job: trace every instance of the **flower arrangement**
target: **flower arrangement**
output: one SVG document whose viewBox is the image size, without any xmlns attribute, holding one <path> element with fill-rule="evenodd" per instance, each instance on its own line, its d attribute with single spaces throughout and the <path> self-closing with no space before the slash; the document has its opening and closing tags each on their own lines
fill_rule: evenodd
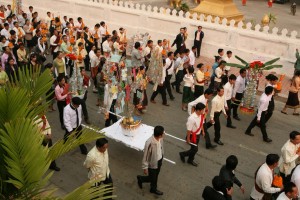
<svg viewBox="0 0 300 200">
<path fill-rule="evenodd" d="M 276 187 L 281 188 L 283 187 L 283 180 L 281 176 L 277 174 L 275 174 L 273 180 L 272 185 Z"/>
<path fill-rule="evenodd" d="M 235 56 L 237 60 L 239 60 L 242 64 L 231 63 L 227 63 L 224 65 L 228 66 L 240 68 L 244 68 L 248 70 L 247 72 L 247 76 L 246 78 L 248 83 L 245 90 L 244 94 L 244 98 L 242 99 L 241 106 L 240 108 L 242 112 L 247 113 L 253 113 L 255 105 L 254 104 L 258 86 L 259 80 L 262 74 L 263 70 L 270 70 L 274 68 L 280 68 L 283 66 L 281 65 L 274 65 L 274 63 L 278 61 L 280 58 L 276 58 L 271 60 L 264 63 L 260 61 L 254 61 L 249 63 L 237 56 Z"/>
<path fill-rule="evenodd" d="M 77 56 L 75 54 L 69 53 L 71 54 L 67 54 L 66 57 L 70 58 L 68 59 L 75 61 L 73 60 L 77 60 Z"/>
<path fill-rule="evenodd" d="M 282 89 L 282 82 L 285 77 L 285 74 L 281 74 L 279 78 L 277 85 L 276 83 L 276 88 L 275 89 L 278 94 Z"/>
</svg>

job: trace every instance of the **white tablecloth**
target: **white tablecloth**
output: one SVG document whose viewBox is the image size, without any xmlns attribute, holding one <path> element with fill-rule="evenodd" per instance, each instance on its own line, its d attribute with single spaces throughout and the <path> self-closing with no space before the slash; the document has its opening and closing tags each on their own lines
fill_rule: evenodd
<svg viewBox="0 0 300 200">
<path fill-rule="evenodd" d="M 114 140 L 120 142 L 124 143 L 127 146 L 131 148 L 135 149 L 139 151 L 143 151 L 145 143 L 149 137 L 150 138 L 153 134 L 154 130 L 154 127 L 143 124 L 142 124 L 137 128 L 131 131 L 123 129 L 121 125 L 120 124 L 122 120 L 121 118 L 120 120 L 112 125 L 101 130 L 101 132 L 104 132 L 105 136 Z M 127 135 L 132 135 L 130 136 L 125 136 Z"/>
</svg>

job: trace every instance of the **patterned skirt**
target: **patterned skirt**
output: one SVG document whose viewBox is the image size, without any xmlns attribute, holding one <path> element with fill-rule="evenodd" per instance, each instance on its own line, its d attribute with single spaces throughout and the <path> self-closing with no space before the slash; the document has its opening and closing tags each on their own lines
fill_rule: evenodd
<svg viewBox="0 0 300 200">
<path fill-rule="evenodd" d="M 182 103 L 187 104 L 192 101 L 194 100 L 194 93 L 192 91 L 191 87 L 188 87 L 184 86 L 183 90 Z"/>
<path fill-rule="evenodd" d="M 298 108 L 300 107 L 298 93 L 289 92 L 288 97 L 286 104 L 286 107 L 296 109 L 294 108 Z"/>
</svg>

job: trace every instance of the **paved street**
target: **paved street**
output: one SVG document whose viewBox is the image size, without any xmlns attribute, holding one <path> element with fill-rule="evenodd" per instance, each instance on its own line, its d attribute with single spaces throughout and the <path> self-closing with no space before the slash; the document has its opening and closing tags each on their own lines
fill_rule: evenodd
<svg viewBox="0 0 300 200">
<path fill-rule="evenodd" d="M 267 127 L 269 135 L 274 141 L 270 144 L 263 143 L 259 128 L 253 128 L 254 137 L 245 136 L 244 131 L 252 119 L 252 115 L 241 114 L 242 122 L 232 121 L 238 128 L 234 130 L 226 128 L 224 117 L 221 117 L 222 124 L 221 139 L 225 144 L 224 146 L 219 146 L 214 150 L 206 150 L 203 140 L 201 140 L 198 153 L 195 160 L 199 165 L 197 168 L 190 165 L 181 163 L 178 152 L 190 148 L 187 144 L 169 137 L 165 136 L 165 157 L 176 162 L 176 166 L 164 161 L 159 179 L 158 188 L 165 193 L 161 198 L 149 193 L 149 185 L 145 184 L 142 190 L 137 187 L 136 175 L 142 173 L 141 165 L 142 153 L 127 147 L 120 143 L 109 140 L 109 146 L 110 166 L 115 188 L 115 193 L 119 199 L 133 200 L 150 199 L 166 199 L 179 200 L 202 199 L 201 196 L 203 189 L 206 185 L 211 185 L 211 179 L 218 174 L 221 167 L 225 162 L 226 157 L 234 153 L 239 158 L 239 164 L 236 171 L 236 175 L 244 185 L 247 191 L 244 196 L 236 186 L 234 189 L 233 199 L 248 199 L 253 183 L 254 172 L 260 164 L 264 162 L 266 154 L 271 153 L 279 153 L 282 145 L 287 141 L 290 130 L 300 130 L 299 118 L 290 114 L 286 116 L 280 113 L 283 103 L 276 101 L 276 110 Z M 181 110 L 181 95 L 175 93 L 175 101 L 170 102 L 170 107 L 162 106 L 160 96 L 156 97 L 157 104 L 150 103 L 148 109 L 147 113 L 143 115 L 143 123 L 154 126 L 162 124 L 165 128 L 166 132 L 184 139 L 186 131 L 185 125 L 188 114 Z M 87 181 L 87 171 L 82 165 L 86 157 L 80 154 L 79 148 L 57 160 L 57 164 L 61 168 L 61 172 L 55 172 L 50 182 L 60 188 L 56 194 L 63 195 Z M 104 126 L 104 116 L 97 113 L 96 100 L 96 95 L 89 91 L 87 103 L 90 118 L 93 125 L 103 129 Z M 58 117 L 58 111 L 47 113 L 52 130 L 54 141 L 63 137 L 64 133 L 60 128 Z M 94 146 L 94 142 L 87 145 L 89 150 Z M 214 133 L 213 128 L 209 130 L 212 139 Z M 151 87 L 148 87 L 148 97 L 152 92 Z"/>
<path fill-rule="evenodd" d="M 271 13 L 277 17 L 276 24 L 270 24 L 270 31 L 274 27 L 279 27 L 279 34 L 282 29 L 287 28 L 289 32 L 295 30 L 298 32 L 298 37 L 300 37 L 300 27 L 299 12 L 300 0 L 291 0 L 290 3 L 281 4 L 273 3 L 273 8 L 268 8 L 267 1 L 261 0 L 248 0 L 246 6 L 242 6 L 241 0 L 233 0 L 236 5 L 240 11 L 244 14 L 244 18 L 246 23 L 250 21 L 254 22 L 256 26 L 256 24 L 260 24 L 262 19 L 265 14 Z M 169 0 L 131 0 L 131 2 L 148 5 L 151 5 L 159 7 L 169 7 Z M 297 11 L 296 16 L 292 16 L 290 10 L 290 6 L 292 2 L 297 2 L 298 13 Z M 197 6 L 194 2 L 194 0 L 186 0 L 182 1 L 187 3 L 191 9 Z"/>
</svg>

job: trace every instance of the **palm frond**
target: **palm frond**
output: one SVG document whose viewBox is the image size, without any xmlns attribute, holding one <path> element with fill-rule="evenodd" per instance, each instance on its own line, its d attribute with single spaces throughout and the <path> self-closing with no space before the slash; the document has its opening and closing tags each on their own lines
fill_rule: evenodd
<svg viewBox="0 0 300 200">
<path fill-rule="evenodd" d="M 4 129 L 0 129 L 0 138 L 1 146 L 5 152 L 4 159 L 6 166 L 7 173 L 9 174 L 9 179 L 5 182 L 12 184 L 17 188 L 22 191 L 23 187 L 26 187 L 27 190 L 31 190 L 35 188 L 41 188 L 47 182 L 51 175 L 45 176 L 50 164 L 50 161 L 47 156 L 49 150 L 41 145 L 43 137 L 38 128 L 32 121 L 31 119 L 18 118 L 4 124 Z"/>
<path fill-rule="evenodd" d="M 225 65 L 227 66 L 239 68 L 245 68 L 245 65 L 242 65 L 234 63 L 226 63 Z"/>
<path fill-rule="evenodd" d="M 87 182 L 83 185 L 79 187 L 67 195 L 62 199 L 67 200 L 75 200 L 73 199 L 79 200 L 83 200 L 95 198 L 100 199 L 105 199 L 115 197 L 117 196 L 113 196 L 101 197 L 105 194 L 107 194 L 113 191 L 113 187 L 108 185 L 101 185 L 98 187 L 94 187 L 97 182 L 100 182 L 96 180 L 94 181 L 89 181 Z M 96 197 L 100 197 L 101 198 L 98 198 Z"/>
<path fill-rule="evenodd" d="M 277 58 L 273 59 L 269 61 L 268 61 L 265 63 L 263 64 L 266 66 L 272 65 L 273 64 L 279 60 L 280 60 L 280 58 Z"/>
<path fill-rule="evenodd" d="M 269 70 L 275 68 L 281 68 L 284 66 L 280 65 L 270 65 L 268 66 L 263 68 L 263 70 Z"/>
<path fill-rule="evenodd" d="M 235 56 L 236 60 L 237 59 L 245 65 L 248 65 L 248 62 L 247 62 L 238 56 Z"/>
<path fill-rule="evenodd" d="M 85 128 L 82 130 L 82 134 L 79 136 L 76 135 L 74 131 L 68 138 L 66 142 L 62 139 L 56 142 L 50 149 L 48 156 L 49 156 L 49 159 L 54 160 L 61 156 L 62 155 L 72 150 L 82 144 L 88 143 L 90 142 L 98 139 L 104 137 L 104 134 L 102 133 L 97 133 L 96 131 L 89 129 Z"/>
</svg>

